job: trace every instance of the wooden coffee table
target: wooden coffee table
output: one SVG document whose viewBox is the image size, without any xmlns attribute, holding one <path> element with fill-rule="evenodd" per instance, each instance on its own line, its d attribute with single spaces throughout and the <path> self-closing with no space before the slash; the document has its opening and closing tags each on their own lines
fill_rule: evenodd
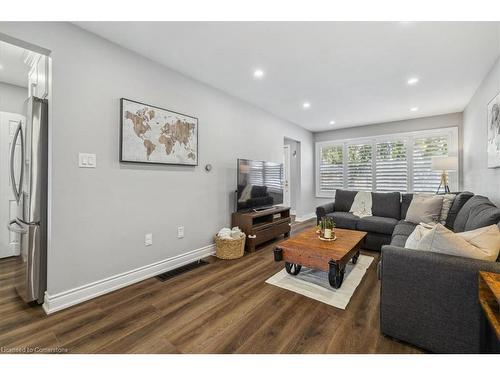
<svg viewBox="0 0 500 375">
<path fill-rule="evenodd" d="M 315 227 L 304 231 L 278 244 L 274 251 L 274 257 L 275 261 L 285 261 L 285 268 L 288 273 L 292 275 L 298 275 L 302 266 L 318 270 L 324 271 L 329 273 L 329 282 L 332 287 L 339 288 L 342 284 L 345 272 L 345 266 L 351 259 L 354 265 L 359 257 L 360 244 L 367 233 L 362 231 L 342 229 L 335 229 L 336 241 L 326 241 L 320 240 Z"/>
</svg>

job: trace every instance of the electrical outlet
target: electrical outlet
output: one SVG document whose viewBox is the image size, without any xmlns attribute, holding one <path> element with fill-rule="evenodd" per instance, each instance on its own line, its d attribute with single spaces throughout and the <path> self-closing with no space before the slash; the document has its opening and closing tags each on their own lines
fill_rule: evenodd
<svg viewBox="0 0 500 375">
<path fill-rule="evenodd" d="M 145 246 L 151 246 L 153 243 L 153 237 L 152 233 L 149 233 L 145 235 Z"/>
<path fill-rule="evenodd" d="M 184 226 L 179 226 L 177 229 L 177 238 L 184 238 Z"/>
</svg>

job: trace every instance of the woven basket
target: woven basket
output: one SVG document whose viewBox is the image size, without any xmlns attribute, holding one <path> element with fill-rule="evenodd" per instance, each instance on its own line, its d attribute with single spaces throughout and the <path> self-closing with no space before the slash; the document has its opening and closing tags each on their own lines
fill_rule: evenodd
<svg viewBox="0 0 500 375">
<path fill-rule="evenodd" d="M 234 259 L 241 258 L 244 254 L 245 242 L 246 236 L 243 232 L 239 239 L 225 239 L 221 238 L 216 235 L 215 237 L 216 253 L 216 257 L 223 259 Z"/>
</svg>

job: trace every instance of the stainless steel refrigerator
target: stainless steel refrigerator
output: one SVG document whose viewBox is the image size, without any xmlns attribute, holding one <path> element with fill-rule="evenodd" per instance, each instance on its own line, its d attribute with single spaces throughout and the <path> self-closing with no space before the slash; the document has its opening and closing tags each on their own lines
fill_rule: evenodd
<svg viewBox="0 0 500 375">
<path fill-rule="evenodd" d="M 15 285 L 18 293 L 24 301 L 42 303 L 47 283 L 47 199 L 48 159 L 48 100 L 32 97 L 27 100 L 27 111 L 26 124 L 19 123 L 12 140 L 10 158 L 10 172 L 11 184 L 17 204 L 17 218 L 9 222 L 8 227 L 10 231 L 17 233 L 19 237 L 20 253 L 16 266 L 15 277 Z"/>
</svg>

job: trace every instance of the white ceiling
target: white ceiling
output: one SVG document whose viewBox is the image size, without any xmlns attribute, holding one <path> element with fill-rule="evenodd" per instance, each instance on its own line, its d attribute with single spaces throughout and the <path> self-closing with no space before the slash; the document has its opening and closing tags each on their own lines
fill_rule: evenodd
<svg viewBox="0 0 500 375">
<path fill-rule="evenodd" d="M 79 26 L 182 73 L 220 89 L 312 131 L 317 131 L 462 111 L 498 56 L 500 48 L 498 23 L 474 22 L 144 22 L 77 22 Z M 253 70 L 260 68 L 266 72 L 262 80 L 253 79 Z M 410 87 L 405 81 L 414 76 L 421 78 L 417 85 Z M 302 108 L 303 101 L 309 101 L 312 105 L 307 111 Z M 419 107 L 418 112 L 409 112 L 410 107 Z M 336 125 L 328 124 L 335 119 Z"/>
<path fill-rule="evenodd" d="M 28 87 L 28 74 L 31 66 L 24 62 L 30 52 L 20 47 L 0 41 L 0 82 L 2 82 L 23 87 Z"/>
</svg>

